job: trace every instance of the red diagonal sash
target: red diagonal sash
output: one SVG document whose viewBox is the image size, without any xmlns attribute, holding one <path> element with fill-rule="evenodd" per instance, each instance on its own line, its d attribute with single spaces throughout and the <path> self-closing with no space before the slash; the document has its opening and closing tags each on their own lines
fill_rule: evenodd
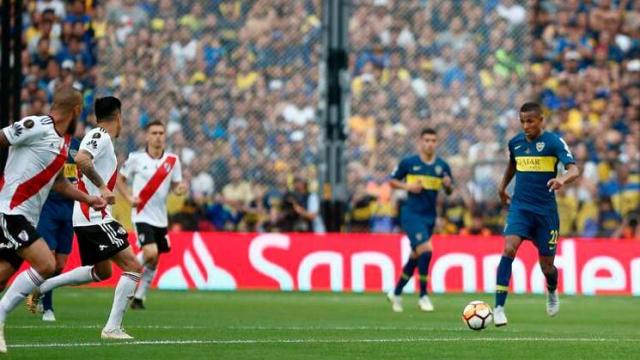
<svg viewBox="0 0 640 360">
<path fill-rule="evenodd" d="M 117 169 L 116 169 L 109 180 L 107 184 L 107 189 L 111 191 L 115 188 L 116 181 L 117 177 Z M 82 173 L 78 169 L 78 189 L 88 195 L 88 191 L 86 186 L 82 180 Z M 90 220 L 90 205 L 84 202 L 80 203 L 81 210 L 87 220 Z M 106 216 L 106 208 L 101 211 L 103 219 Z"/>
<path fill-rule="evenodd" d="M 79 168 L 78 169 L 77 174 L 78 180 L 78 190 L 83 192 L 88 195 L 88 191 L 82 179 L 82 174 Z M 90 208 L 88 204 L 83 202 L 80 202 L 80 207 L 82 212 L 87 220 L 90 220 Z"/>
<path fill-rule="evenodd" d="M 137 213 L 141 212 L 147 203 L 163 182 L 170 173 L 174 166 L 177 160 L 176 156 L 168 156 L 164 162 L 160 165 L 154 174 L 149 181 L 143 188 L 140 192 L 139 197 L 139 203 L 137 206 Z"/>
<path fill-rule="evenodd" d="M 12 198 L 10 205 L 10 209 L 13 209 L 26 201 L 41 190 L 45 185 L 49 183 L 52 178 L 56 176 L 65 164 L 67 157 L 68 146 L 70 142 L 70 136 L 66 135 L 64 138 L 64 145 L 63 147 L 53 161 L 43 170 L 32 178 L 21 184 L 17 187 L 14 195 Z"/>
</svg>

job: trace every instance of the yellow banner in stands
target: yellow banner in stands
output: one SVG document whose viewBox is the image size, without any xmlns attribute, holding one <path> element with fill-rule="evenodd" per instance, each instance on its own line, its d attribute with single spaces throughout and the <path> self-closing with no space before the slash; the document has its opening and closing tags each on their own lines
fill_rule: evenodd
<svg viewBox="0 0 640 360">
<path fill-rule="evenodd" d="M 422 183 L 424 190 L 437 190 L 441 189 L 442 185 L 442 179 L 439 177 L 430 176 L 426 175 L 419 175 L 411 174 L 407 176 L 407 183 L 414 183 L 419 181 Z"/>
<path fill-rule="evenodd" d="M 556 169 L 557 158 L 552 156 L 521 156 L 516 158 L 516 168 L 518 171 L 529 172 L 554 172 Z"/>
</svg>

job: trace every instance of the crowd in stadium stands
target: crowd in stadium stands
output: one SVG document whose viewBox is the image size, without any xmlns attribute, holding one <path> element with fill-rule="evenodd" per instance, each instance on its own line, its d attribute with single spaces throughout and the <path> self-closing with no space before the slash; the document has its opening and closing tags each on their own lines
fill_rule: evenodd
<svg viewBox="0 0 640 360">
<path fill-rule="evenodd" d="M 563 235 L 627 238 L 640 236 L 640 115 L 640 5 L 637 1 L 517 0 L 354 0 L 349 28 L 352 103 L 347 147 L 349 206 L 345 230 L 371 232 L 397 231 L 398 206 L 404 195 L 389 188 L 389 174 L 401 157 L 415 150 L 415 134 L 426 125 L 437 128 L 441 142 L 440 153 L 452 166 L 457 189 L 449 198 L 441 197 L 440 233 L 500 234 L 505 209 L 499 204 L 496 189 L 506 163 L 506 141 L 519 131 L 518 105 L 531 98 L 544 104 L 548 130 L 561 133 L 584 171 L 579 181 L 557 195 Z M 323 231 L 318 217 L 317 172 L 322 127 L 317 117 L 319 62 L 321 55 L 321 0 L 252 0 L 111 0 L 107 2 L 43 0 L 26 2 L 24 114 L 44 112 L 57 82 L 76 82 L 90 105 L 95 91 L 123 97 L 126 125 L 117 146 L 120 157 L 142 146 L 144 139 L 140 131 L 152 118 L 167 122 L 170 150 L 180 155 L 191 192 L 184 206 L 173 210 L 176 228 L 275 231 Z M 91 125 L 89 110 L 82 120 Z"/>
</svg>

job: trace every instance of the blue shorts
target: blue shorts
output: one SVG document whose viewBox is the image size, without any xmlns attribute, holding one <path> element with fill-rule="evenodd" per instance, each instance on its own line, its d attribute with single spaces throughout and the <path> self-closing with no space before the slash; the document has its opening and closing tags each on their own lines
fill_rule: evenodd
<svg viewBox="0 0 640 360">
<path fill-rule="evenodd" d="M 435 225 L 435 219 L 426 217 L 422 217 L 408 214 L 403 214 L 401 217 L 401 224 L 404 231 L 409 238 L 412 250 L 414 250 L 420 245 L 429 241 L 430 241 Z"/>
<path fill-rule="evenodd" d="M 531 240 L 537 248 L 540 256 L 555 256 L 559 232 L 559 219 L 557 211 L 551 211 L 544 215 L 525 210 L 513 208 L 509 210 L 505 226 L 504 235 L 514 235 L 526 239 Z"/>
<path fill-rule="evenodd" d="M 44 206 L 37 228 L 38 233 L 43 237 L 51 250 L 59 254 L 71 254 L 72 246 L 74 232 L 73 231 L 72 214 L 67 209 L 60 205 L 53 204 L 47 200 Z"/>
</svg>

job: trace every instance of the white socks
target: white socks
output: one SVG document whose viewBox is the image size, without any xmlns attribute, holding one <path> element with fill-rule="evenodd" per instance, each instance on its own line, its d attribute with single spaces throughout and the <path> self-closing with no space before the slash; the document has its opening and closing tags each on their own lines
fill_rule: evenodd
<svg viewBox="0 0 640 360">
<path fill-rule="evenodd" d="M 82 266 L 48 279 L 41 284 L 38 290 L 42 293 L 45 293 L 56 288 L 67 285 L 79 285 L 88 283 L 93 281 L 97 282 L 101 281 L 94 273 L 93 266 Z"/>
<path fill-rule="evenodd" d="M 135 298 L 140 300 L 144 299 L 145 295 L 153 280 L 156 273 L 156 268 L 152 268 L 147 265 L 144 266 L 144 271 L 141 277 L 140 283 L 135 293 Z"/>
<path fill-rule="evenodd" d="M 110 316 L 104 329 L 107 330 L 120 328 L 124 314 L 128 306 L 129 301 L 133 296 L 137 284 L 140 280 L 140 273 L 124 272 L 121 276 L 115 290 L 115 294 Z"/>
<path fill-rule="evenodd" d="M 135 293 L 134 298 L 136 299 L 143 300 L 155 276 L 156 272 L 156 267 L 152 268 L 149 264 L 145 264 L 144 255 L 141 250 L 136 256 L 136 258 L 140 264 L 144 266 L 144 271 L 141 277 L 140 283 Z"/>
<path fill-rule="evenodd" d="M 10 287 L 9 287 L 0 301 L 0 324 L 4 323 L 9 312 L 10 312 L 17 306 L 35 289 L 43 283 L 44 279 L 37 271 L 32 268 L 30 268 L 18 275 Z"/>
</svg>

